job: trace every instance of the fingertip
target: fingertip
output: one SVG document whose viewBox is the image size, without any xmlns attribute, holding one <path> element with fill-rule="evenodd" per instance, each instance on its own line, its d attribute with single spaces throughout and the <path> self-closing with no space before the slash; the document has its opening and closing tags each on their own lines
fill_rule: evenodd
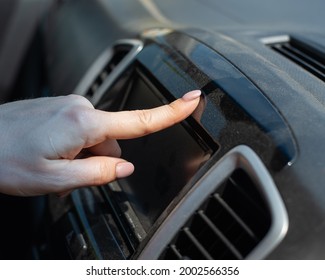
<svg viewBox="0 0 325 280">
<path fill-rule="evenodd" d="M 103 156 L 94 156 L 86 158 L 71 160 L 68 164 L 64 164 L 64 169 L 61 170 L 61 176 L 66 179 L 64 180 L 66 187 L 60 191 L 58 191 L 59 195 L 64 195 L 66 191 L 76 189 L 82 187 L 94 186 L 98 186 L 106 184 L 111 182 L 117 179 L 126 177 L 132 174 L 134 170 L 134 165 L 120 158 L 115 158 Z"/>
<path fill-rule="evenodd" d="M 185 101 L 191 101 L 196 99 L 200 97 L 201 95 L 201 91 L 199 90 L 192 90 L 194 91 L 187 92 L 187 93 L 183 95 L 182 99 Z"/>
<path fill-rule="evenodd" d="M 132 163 L 128 162 L 121 162 L 116 165 L 116 178 L 124 178 L 130 175 L 134 172 L 134 165 Z"/>
</svg>

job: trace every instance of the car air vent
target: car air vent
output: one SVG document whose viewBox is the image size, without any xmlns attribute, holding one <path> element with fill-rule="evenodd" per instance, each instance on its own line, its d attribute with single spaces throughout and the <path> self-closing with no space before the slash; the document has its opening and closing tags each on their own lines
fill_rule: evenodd
<svg viewBox="0 0 325 280">
<path fill-rule="evenodd" d="M 138 259 L 261 259 L 267 256 L 285 236 L 288 226 L 287 214 L 283 203 L 276 187 L 270 175 L 257 155 L 249 147 L 242 145 L 235 148 L 226 155 L 200 180 L 196 184 L 167 217 L 139 254 Z"/>
<path fill-rule="evenodd" d="M 106 79 L 116 67 L 126 56 L 129 52 L 131 48 L 131 46 L 127 44 L 118 44 L 120 45 L 116 45 L 113 49 L 113 53 L 112 57 L 105 66 L 95 79 L 91 85 L 86 93 L 86 96 L 92 97 L 103 83 Z"/>
<path fill-rule="evenodd" d="M 262 198 L 258 193 L 257 188 L 247 174 L 242 170 L 236 170 L 225 182 L 218 187 L 217 191 L 211 194 L 202 205 L 198 208 L 193 216 L 187 221 L 186 225 L 182 228 L 168 248 L 160 257 L 165 259 L 244 259 L 265 236 L 271 224 L 270 216 L 266 206 Z"/>
<path fill-rule="evenodd" d="M 137 54 L 141 51 L 143 47 L 143 43 L 141 41 L 133 39 L 127 39 L 118 41 L 111 47 L 105 50 L 97 59 L 89 69 L 75 89 L 73 93 L 85 96 L 94 103 L 98 101 L 107 89 L 112 83 L 127 67 L 133 60 Z"/>
<path fill-rule="evenodd" d="M 294 38 L 288 37 L 288 40 L 282 41 L 269 44 L 270 48 L 284 56 L 297 64 L 309 72 L 323 81 L 325 81 L 325 54 L 321 52 L 313 46 L 301 41 Z"/>
</svg>

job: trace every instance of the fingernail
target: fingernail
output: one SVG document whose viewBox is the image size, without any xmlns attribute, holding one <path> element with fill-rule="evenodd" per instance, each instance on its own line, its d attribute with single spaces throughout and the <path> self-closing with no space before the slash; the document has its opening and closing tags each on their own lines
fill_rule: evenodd
<svg viewBox="0 0 325 280">
<path fill-rule="evenodd" d="M 183 95 L 182 99 L 186 101 L 190 101 L 195 99 L 199 97 L 200 97 L 201 93 L 201 91 L 199 90 L 193 90 L 195 91 L 191 91 L 187 93 L 184 95 Z"/>
<path fill-rule="evenodd" d="M 121 162 L 116 165 L 116 177 L 119 178 L 123 178 L 128 176 L 132 174 L 134 170 L 134 165 L 132 163 L 128 162 Z"/>
</svg>

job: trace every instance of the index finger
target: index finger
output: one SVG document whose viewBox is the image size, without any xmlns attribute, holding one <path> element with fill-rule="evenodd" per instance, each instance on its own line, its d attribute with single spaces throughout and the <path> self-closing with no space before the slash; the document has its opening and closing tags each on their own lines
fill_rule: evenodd
<svg viewBox="0 0 325 280">
<path fill-rule="evenodd" d="M 167 105 L 165 105 L 151 109 L 130 111 L 112 112 L 108 112 L 97 110 L 92 110 L 90 114 L 90 122 L 89 127 L 92 127 L 89 132 L 90 140 L 91 144 L 96 144 L 107 139 L 128 139 L 140 137 L 169 127 L 187 118 L 195 109 L 198 105 L 200 100 L 201 91 L 196 90 L 187 93 L 182 97 Z"/>
</svg>

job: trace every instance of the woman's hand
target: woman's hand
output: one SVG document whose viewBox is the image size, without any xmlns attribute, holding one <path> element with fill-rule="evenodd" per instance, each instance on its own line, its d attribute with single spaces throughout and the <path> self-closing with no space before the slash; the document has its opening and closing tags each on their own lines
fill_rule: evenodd
<svg viewBox="0 0 325 280">
<path fill-rule="evenodd" d="M 0 192 L 12 195 L 29 196 L 50 193 L 63 194 L 80 187 L 104 184 L 129 175 L 134 171 L 134 165 L 120 158 L 121 150 L 115 139 L 128 139 L 143 136 L 161 130 L 181 121 L 190 115 L 195 109 L 199 102 L 200 91 L 192 91 L 170 104 L 148 110 L 113 112 L 107 112 L 94 109 L 92 105 L 86 98 L 75 95 L 34 99 L 14 102 L 6 104 L 0 106 Z M 90 152 L 91 156 L 84 158 L 80 158 L 80 154 L 85 151 Z"/>
</svg>

